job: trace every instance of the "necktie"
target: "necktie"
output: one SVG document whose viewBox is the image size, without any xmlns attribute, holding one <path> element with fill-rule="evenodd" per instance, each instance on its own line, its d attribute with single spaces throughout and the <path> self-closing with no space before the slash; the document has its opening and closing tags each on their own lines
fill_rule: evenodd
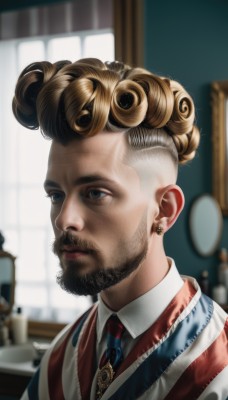
<svg viewBox="0 0 228 400">
<path fill-rule="evenodd" d="M 98 384 L 97 399 L 100 399 L 101 397 L 112 381 L 114 376 L 115 372 L 123 359 L 123 354 L 121 346 L 121 339 L 125 329 L 123 325 L 119 319 L 116 315 L 112 315 L 108 320 L 106 326 L 106 337 L 107 347 L 102 357 L 99 365 L 99 369 L 97 383 Z"/>
</svg>

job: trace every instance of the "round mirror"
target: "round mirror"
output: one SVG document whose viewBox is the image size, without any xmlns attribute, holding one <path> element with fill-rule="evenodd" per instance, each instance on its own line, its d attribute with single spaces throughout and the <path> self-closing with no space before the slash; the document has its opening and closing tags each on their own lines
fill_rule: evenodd
<svg viewBox="0 0 228 400">
<path fill-rule="evenodd" d="M 190 212 L 189 222 L 190 226 L 190 233 L 192 241 L 196 251 L 202 256 L 206 257 L 212 255 L 218 248 L 222 233 L 223 224 L 222 213 L 218 203 L 212 196 L 208 194 L 204 194 L 196 199 L 193 203 Z"/>
</svg>

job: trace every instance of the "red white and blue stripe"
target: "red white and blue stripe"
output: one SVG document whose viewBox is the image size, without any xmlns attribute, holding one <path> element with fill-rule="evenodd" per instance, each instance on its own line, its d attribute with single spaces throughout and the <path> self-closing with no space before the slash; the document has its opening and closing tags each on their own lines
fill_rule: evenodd
<svg viewBox="0 0 228 400">
<path fill-rule="evenodd" d="M 113 381 L 102 397 L 103 400 L 152 400 L 192 400 L 196 399 L 205 400 L 213 393 L 213 399 L 226 400 L 228 396 L 228 328 L 227 315 L 219 306 L 193 286 L 187 278 L 182 288 L 173 299 L 157 321 L 141 336 L 132 350 L 123 361 L 116 373 Z M 42 362 L 42 369 L 38 371 L 24 395 L 22 400 L 93 400 L 96 393 L 91 393 L 92 382 L 96 377 L 97 370 L 96 349 L 96 330 L 97 306 L 94 306 L 63 334 L 55 340 L 52 350 L 47 352 Z"/>
</svg>

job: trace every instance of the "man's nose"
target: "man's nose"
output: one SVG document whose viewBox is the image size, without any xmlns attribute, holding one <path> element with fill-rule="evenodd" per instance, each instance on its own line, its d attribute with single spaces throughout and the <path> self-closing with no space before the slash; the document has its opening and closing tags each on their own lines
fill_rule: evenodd
<svg viewBox="0 0 228 400">
<path fill-rule="evenodd" d="M 55 227 L 59 230 L 63 231 L 70 230 L 79 231 L 83 230 L 84 226 L 84 219 L 82 215 L 82 211 L 80 205 L 76 203 L 73 199 L 65 199 L 65 200 L 62 205 L 61 209 L 59 213 L 55 219 Z"/>
</svg>

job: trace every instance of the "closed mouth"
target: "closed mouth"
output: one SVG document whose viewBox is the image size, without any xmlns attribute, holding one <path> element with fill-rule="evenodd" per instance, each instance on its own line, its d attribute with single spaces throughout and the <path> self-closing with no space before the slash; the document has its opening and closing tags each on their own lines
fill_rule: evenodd
<svg viewBox="0 0 228 400">
<path fill-rule="evenodd" d="M 61 250 L 62 253 L 90 253 L 93 251 L 89 249 L 84 249 L 79 247 L 71 246 L 64 246 Z"/>
</svg>

